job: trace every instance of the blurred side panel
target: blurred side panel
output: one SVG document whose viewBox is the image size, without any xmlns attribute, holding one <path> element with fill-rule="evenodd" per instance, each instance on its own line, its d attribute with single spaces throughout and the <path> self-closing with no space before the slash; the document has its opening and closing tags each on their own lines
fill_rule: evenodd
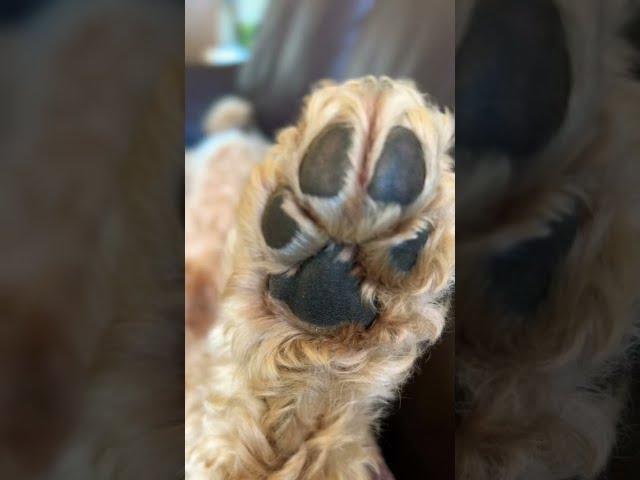
<svg viewBox="0 0 640 480">
<path fill-rule="evenodd" d="M 180 478 L 183 473 L 183 373 L 184 353 L 183 298 L 183 61 L 184 29 L 182 4 L 174 1 L 51 1 L 3 2 L 1 9 L 0 51 L 4 63 L 0 73 L 0 159 L 0 213 L 3 231 L 0 235 L 0 318 L 0 477 L 20 479 L 113 479 Z"/>
<path fill-rule="evenodd" d="M 637 74 L 638 46 L 629 41 L 628 24 L 639 13 L 637 1 L 511 0 L 457 0 L 456 5 L 456 157 L 457 163 L 456 236 L 456 478 L 467 480 L 500 479 L 624 479 L 637 477 L 637 393 L 638 309 L 640 274 L 640 217 L 637 210 L 640 91 Z"/>
</svg>

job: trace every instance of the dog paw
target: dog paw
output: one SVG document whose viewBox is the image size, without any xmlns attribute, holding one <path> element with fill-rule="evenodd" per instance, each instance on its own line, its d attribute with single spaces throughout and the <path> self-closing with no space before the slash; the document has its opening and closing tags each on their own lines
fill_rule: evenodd
<svg viewBox="0 0 640 480">
<path fill-rule="evenodd" d="M 248 249 L 256 253 L 252 263 L 264 268 L 264 290 L 269 301 L 286 312 L 293 321 L 317 329 L 333 329 L 347 325 L 368 329 L 390 309 L 416 311 L 415 307 L 402 304 L 412 297 L 415 305 L 421 305 L 416 296 L 433 300 L 451 285 L 454 259 L 454 176 L 448 151 L 453 139 L 453 124 L 449 115 L 429 105 L 409 84 L 369 78 L 323 88 L 312 94 L 299 126 L 283 131 L 266 164 L 262 165 L 250 189 L 254 200 L 250 209 L 256 213 Z"/>
</svg>

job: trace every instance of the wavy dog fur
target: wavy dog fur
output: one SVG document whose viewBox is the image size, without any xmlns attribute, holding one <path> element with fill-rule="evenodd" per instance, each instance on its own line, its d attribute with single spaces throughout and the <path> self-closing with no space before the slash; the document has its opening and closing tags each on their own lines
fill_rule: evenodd
<svg viewBox="0 0 640 480">
<path fill-rule="evenodd" d="M 323 83 L 307 98 L 300 124 L 283 130 L 263 163 L 255 169 L 239 204 L 229 277 L 223 295 L 216 324 L 187 364 L 186 433 L 186 475 L 188 479 L 281 480 L 367 480 L 378 471 L 381 461 L 374 434 L 385 406 L 411 372 L 415 359 L 440 336 L 444 326 L 454 268 L 454 176 L 448 151 L 453 141 L 453 117 L 429 105 L 409 82 L 369 77 L 336 85 Z M 285 307 L 269 297 L 265 288 L 267 276 L 289 270 L 300 258 L 301 252 L 312 252 L 327 235 L 310 222 L 296 217 L 302 229 L 302 241 L 283 253 L 269 250 L 260 232 L 260 220 L 267 198 L 284 183 L 298 193 L 297 167 L 307 146 L 327 124 L 347 121 L 356 131 L 351 161 L 356 163 L 358 154 L 373 159 L 380 154 L 387 131 L 397 124 L 410 128 L 421 141 L 428 160 L 426 186 L 416 207 L 403 219 L 396 206 L 365 210 L 359 215 L 348 203 L 341 215 L 323 203 L 304 205 L 326 220 L 326 229 L 333 237 L 358 241 L 379 236 L 395 222 L 393 242 L 398 243 L 429 223 L 432 229 L 429 243 L 413 271 L 402 278 L 388 266 L 388 239 L 369 241 L 360 260 L 366 273 L 361 295 L 366 302 L 377 299 L 380 316 L 368 331 L 351 325 L 331 331 L 316 331 L 304 325 Z"/>
</svg>

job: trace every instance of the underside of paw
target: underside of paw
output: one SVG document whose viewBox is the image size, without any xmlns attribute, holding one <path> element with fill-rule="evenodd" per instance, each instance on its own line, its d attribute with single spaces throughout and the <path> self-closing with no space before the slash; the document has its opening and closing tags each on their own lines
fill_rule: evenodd
<svg viewBox="0 0 640 480">
<path fill-rule="evenodd" d="M 373 325 L 384 307 L 382 299 L 389 300 L 393 295 L 419 293 L 432 286 L 432 295 L 443 289 L 452 277 L 453 257 L 453 175 L 447 150 L 452 139 L 452 121 L 448 114 L 429 105 L 408 85 L 387 80 L 366 79 L 338 87 L 326 87 L 313 95 L 301 125 L 295 133 L 295 141 L 277 147 L 278 161 L 274 168 L 280 178 L 266 195 L 259 222 L 267 256 L 274 259 L 281 271 L 268 276 L 266 285 L 270 296 L 285 305 L 303 323 L 323 329 L 353 324 L 367 329 Z"/>
</svg>

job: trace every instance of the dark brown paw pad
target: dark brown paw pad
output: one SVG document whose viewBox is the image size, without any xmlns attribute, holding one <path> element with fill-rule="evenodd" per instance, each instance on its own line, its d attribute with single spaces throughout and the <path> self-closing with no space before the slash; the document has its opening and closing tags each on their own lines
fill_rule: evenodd
<svg viewBox="0 0 640 480">
<path fill-rule="evenodd" d="M 365 303 L 361 297 L 360 280 L 351 274 L 354 266 L 352 260 L 345 260 L 339 256 L 343 248 L 335 244 L 329 244 L 324 250 L 302 263 L 293 275 L 283 274 L 271 276 L 268 281 L 268 289 L 273 297 L 285 303 L 300 320 L 318 327 L 327 328 L 353 324 L 369 327 L 375 320 L 377 313 L 374 307 Z"/>
<path fill-rule="evenodd" d="M 390 262 L 396 269 L 406 273 L 410 272 L 416 264 L 420 254 L 422 251 L 429 237 L 430 229 L 424 229 L 417 233 L 417 235 L 413 238 L 405 241 L 391 248 L 389 254 Z"/>
<path fill-rule="evenodd" d="M 424 153 L 420 142 L 412 131 L 404 127 L 397 126 L 390 130 L 381 154 L 376 165 L 373 177 L 368 187 L 368 195 L 376 201 L 388 203 L 396 203 L 404 206 L 410 204 L 416 200 L 423 190 L 426 174 L 426 168 L 424 160 Z"/>
<path fill-rule="evenodd" d="M 352 144 L 353 128 L 343 124 L 329 125 L 311 142 L 300 165 L 299 172 L 300 189 L 305 194 L 318 197 L 329 198 L 336 196 L 343 187 L 345 178 L 350 165 L 349 154 Z"/>
<path fill-rule="evenodd" d="M 285 196 L 283 190 L 272 195 L 268 200 L 264 210 L 261 222 L 261 228 L 263 236 L 268 246 L 275 249 L 280 249 L 286 247 L 295 236 L 298 231 L 298 226 L 294 219 L 284 210 L 284 206 Z"/>
<path fill-rule="evenodd" d="M 410 205 L 419 197 L 423 190 L 426 176 L 425 154 L 419 139 L 410 129 L 400 126 L 391 128 L 375 166 L 374 172 L 367 188 L 368 195 L 377 202 L 398 204 L 404 206 Z M 303 194 L 321 198 L 334 198 L 343 190 L 347 176 L 350 170 L 358 165 L 359 159 L 351 161 L 354 130 L 349 126 L 342 124 L 335 124 L 327 127 L 311 142 L 302 160 L 298 171 L 300 190 Z"/>
</svg>

